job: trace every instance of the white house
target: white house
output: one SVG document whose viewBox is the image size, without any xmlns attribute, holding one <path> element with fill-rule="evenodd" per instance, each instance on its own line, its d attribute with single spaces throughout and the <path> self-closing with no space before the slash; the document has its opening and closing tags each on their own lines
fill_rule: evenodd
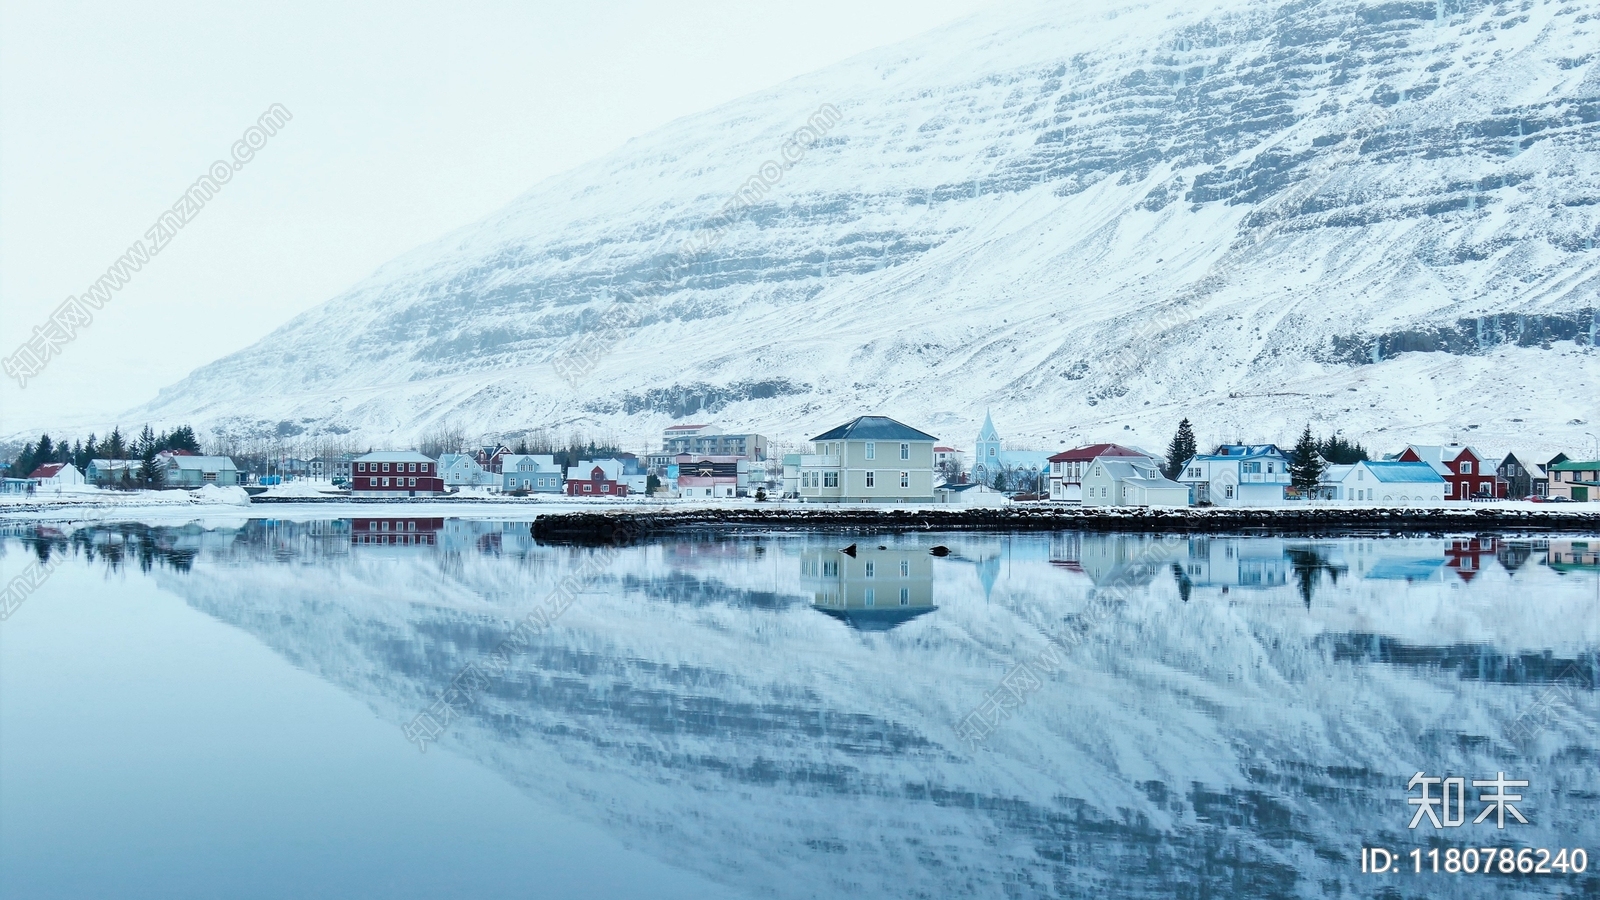
<svg viewBox="0 0 1600 900">
<path fill-rule="evenodd" d="M 1177 479 L 1190 490 L 1190 502 L 1197 504 L 1206 503 L 1226 507 L 1282 505 L 1285 501 L 1284 491 L 1291 483 L 1288 456 L 1274 444 L 1259 445 L 1220 445 L 1212 454 L 1196 455 L 1185 463 Z"/>
<path fill-rule="evenodd" d="M 35 481 L 40 489 L 57 490 L 67 487 L 77 487 L 85 484 L 85 477 L 72 463 L 50 463 L 38 467 L 28 476 Z"/>
<path fill-rule="evenodd" d="M 1189 489 L 1184 485 L 1166 478 L 1154 463 L 1143 457 L 1107 456 L 1095 459 L 1089 464 L 1081 482 L 1083 506 L 1189 506 Z"/>
<path fill-rule="evenodd" d="M 532 493 L 562 493 L 565 479 L 560 468 L 555 462 L 552 454 L 511 454 L 501 457 L 500 489 L 508 492 L 520 490 Z"/>
<path fill-rule="evenodd" d="M 473 454 L 448 453 L 440 456 L 438 463 L 439 474 L 446 488 L 477 487 L 481 486 L 499 488 L 500 478 L 493 473 L 486 471 Z"/>
<path fill-rule="evenodd" d="M 1352 465 L 1336 467 L 1341 471 L 1333 473 L 1337 481 L 1332 477 L 1324 479 L 1324 484 L 1332 487 L 1330 499 L 1345 505 L 1409 506 L 1425 504 L 1438 506 L 1445 502 L 1446 480 L 1433 466 L 1426 462 L 1362 461 Z"/>
<path fill-rule="evenodd" d="M 214 484 L 220 486 L 232 486 L 241 483 L 240 474 L 231 458 L 223 456 L 199 456 L 174 454 L 166 459 L 165 484 L 169 487 L 200 487 L 206 484 Z"/>
</svg>

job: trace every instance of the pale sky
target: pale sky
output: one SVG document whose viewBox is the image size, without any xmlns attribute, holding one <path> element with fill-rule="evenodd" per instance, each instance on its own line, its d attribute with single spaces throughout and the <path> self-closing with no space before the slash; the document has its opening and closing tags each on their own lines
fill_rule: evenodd
<svg viewBox="0 0 1600 900">
<path fill-rule="evenodd" d="M 250 344 L 299 312 L 328 299 L 408 249 L 490 213 L 538 182 L 665 123 L 975 12 L 991 0 L 813 0 L 805 4 L 673 2 L 382 4 L 20 3 L 0 1 L 0 356 L 10 356 L 69 294 L 81 294 L 275 102 L 285 105 L 294 118 L 246 164 L 24 389 L 7 377 L 0 386 L 0 439 L 47 428 L 60 435 L 99 430 L 198 366 Z"/>
</svg>

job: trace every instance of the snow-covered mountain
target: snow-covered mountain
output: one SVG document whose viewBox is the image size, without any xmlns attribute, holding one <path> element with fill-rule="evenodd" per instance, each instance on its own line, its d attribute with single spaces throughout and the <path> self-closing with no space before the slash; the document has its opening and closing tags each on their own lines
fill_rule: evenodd
<svg viewBox="0 0 1600 900">
<path fill-rule="evenodd" d="M 136 414 L 235 430 L 339 431 L 404 441 L 445 420 L 470 432 L 585 427 L 640 441 L 685 415 L 799 440 L 854 414 L 883 412 L 963 443 L 992 406 L 1007 436 L 1054 444 L 1090 435 L 1159 444 L 1184 414 L 1209 438 L 1289 438 L 1306 420 L 1378 446 L 1457 437 L 1484 445 L 1576 450 L 1600 416 L 1596 300 L 1600 272 L 1600 0 L 1142 0 L 1079 4 L 1017 0 L 899 46 L 888 47 L 660 129 L 599 160 L 541 184 L 498 213 L 399 259 L 249 348 L 196 371 Z M 595 367 L 568 381 L 556 372 L 577 351 L 594 353 Z M 810 123 L 803 151 L 784 143 Z"/>
</svg>

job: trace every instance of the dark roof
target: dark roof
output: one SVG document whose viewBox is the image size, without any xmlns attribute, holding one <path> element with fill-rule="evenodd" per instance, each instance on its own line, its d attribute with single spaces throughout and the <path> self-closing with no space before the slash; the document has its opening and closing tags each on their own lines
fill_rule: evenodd
<svg viewBox="0 0 1600 900">
<path fill-rule="evenodd" d="M 1135 456 L 1142 457 L 1146 454 L 1115 443 L 1097 443 L 1062 452 L 1050 457 L 1048 462 L 1081 461 L 1089 461 L 1102 456 Z"/>
<path fill-rule="evenodd" d="M 839 440 L 931 441 L 937 442 L 937 438 L 885 416 L 862 416 L 811 439 L 812 441 Z"/>
<path fill-rule="evenodd" d="M 874 608 L 855 608 L 844 610 L 815 607 L 812 608 L 843 622 L 851 628 L 861 631 L 887 631 L 927 613 L 934 611 L 938 608 L 933 606 L 903 607 L 889 606 Z"/>
</svg>

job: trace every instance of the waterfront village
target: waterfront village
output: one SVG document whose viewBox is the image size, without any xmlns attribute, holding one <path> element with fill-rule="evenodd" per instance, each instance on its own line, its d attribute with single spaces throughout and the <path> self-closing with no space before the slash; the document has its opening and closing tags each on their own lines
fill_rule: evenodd
<svg viewBox="0 0 1600 900">
<path fill-rule="evenodd" d="M 779 452 L 763 434 L 725 432 L 711 424 L 680 424 L 666 428 L 657 447 L 640 453 L 593 445 L 510 447 L 502 443 L 466 448 L 461 438 L 424 440 L 418 449 L 331 453 L 307 457 L 254 453 L 242 468 L 228 453 L 202 453 L 194 432 L 186 426 L 158 436 L 149 429 L 128 442 L 117 432 L 103 442 L 53 443 L 47 435 L 25 447 L 0 484 L 4 494 L 31 496 L 121 488 L 241 487 L 251 494 L 384 500 L 498 496 L 606 501 L 627 498 L 716 501 L 740 498 L 803 503 L 1001 505 L 1024 502 L 1093 506 L 1198 507 L 1268 507 L 1302 503 L 1348 506 L 1435 506 L 1497 501 L 1600 502 L 1600 460 L 1562 453 L 1548 457 L 1512 450 L 1491 453 L 1467 444 L 1405 445 L 1370 459 L 1366 449 L 1336 436 L 1317 439 L 1308 427 L 1293 445 L 1230 443 L 1201 452 L 1188 419 L 1181 422 L 1164 453 L 1111 442 L 1091 443 L 1054 453 L 1016 448 L 1005 442 L 988 414 L 969 451 L 947 445 L 933 435 L 886 416 L 862 415 L 811 438 L 795 452 Z"/>
</svg>

